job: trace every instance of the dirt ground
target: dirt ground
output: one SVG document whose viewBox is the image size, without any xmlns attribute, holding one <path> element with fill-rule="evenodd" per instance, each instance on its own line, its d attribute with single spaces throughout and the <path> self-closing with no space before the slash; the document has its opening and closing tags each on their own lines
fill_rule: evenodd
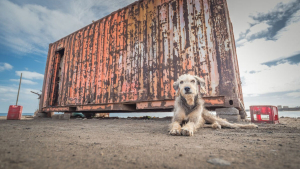
<svg viewBox="0 0 300 169">
<path fill-rule="evenodd" d="M 288 118 L 280 118 L 281 124 L 274 125 L 266 124 L 261 124 L 258 129 L 227 129 L 215 130 L 208 128 L 198 130 L 193 137 L 177 136 L 170 136 L 168 133 L 168 125 L 171 120 L 144 120 L 122 119 L 88 119 L 54 120 L 45 118 L 37 119 L 30 119 L 18 121 L 6 120 L 2 118 L 0 122 L 0 168 L 27 168 L 36 169 L 47 168 L 64 169 L 87 168 L 239 168 L 300 168 L 300 119 Z"/>
</svg>

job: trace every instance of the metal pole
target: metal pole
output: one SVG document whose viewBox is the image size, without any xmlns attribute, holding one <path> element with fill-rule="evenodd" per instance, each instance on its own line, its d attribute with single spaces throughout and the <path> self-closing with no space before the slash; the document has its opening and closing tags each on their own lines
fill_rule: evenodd
<svg viewBox="0 0 300 169">
<path fill-rule="evenodd" d="M 20 87 L 21 85 L 22 73 L 21 74 L 19 85 L 18 93 L 16 102 L 16 106 L 17 106 L 19 95 Z"/>
</svg>

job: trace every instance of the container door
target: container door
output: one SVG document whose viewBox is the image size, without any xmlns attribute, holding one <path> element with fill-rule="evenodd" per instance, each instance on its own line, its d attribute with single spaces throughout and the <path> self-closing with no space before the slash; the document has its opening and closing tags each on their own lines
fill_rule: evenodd
<svg viewBox="0 0 300 169">
<path fill-rule="evenodd" d="M 62 64 L 63 59 L 62 58 L 64 54 L 64 50 L 58 52 L 56 52 L 55 56 L 55 60 L 53 66 L 53 70 L 52 81 L 50 95 L 50 105 L 53 106 L 57 106 L 59 101 L 58 98 L 59 98 L 59 94 L 61 79 L 61 75 L 63 67 L 63 62 Z"/>
</svg>

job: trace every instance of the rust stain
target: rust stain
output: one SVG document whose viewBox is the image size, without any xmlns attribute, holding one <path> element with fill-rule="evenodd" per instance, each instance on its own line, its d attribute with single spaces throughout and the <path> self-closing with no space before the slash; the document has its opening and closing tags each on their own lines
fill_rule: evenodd
<svg viewBox="0 0 300 169">
<path fill-rule="evenodd" d="M 57 107 L 53 108 L 43 108 L 43 112 L 62 112 L 69 111 L 69 107 Z"/>
<path fill-rule="evenodd" d="M 103 49 L 104 43 L 104 27 L 105 19 L 101 22 L 100 23 L 100 27 L 98 41 L 98 50 L 97 57 L 97 80 L 96 97 L 96 103 L 98 104 L 102 102 L 102 98 L 103 82 L 104 75 L 103 74 L 103 59 L 104 47 Z"/>
<path fill-rule="evenodd" d="M 141 102 L 136 104 L 136 109 L 140 110 L 145 109 L 172 109 L 174 106 L 174 100 L 169 100 L 165 101 L 155 101 Z"/>
<path fill-rule="evenodd" d="M 243 98 L 233 32 L 226 0 L 140 0 L 109 15 L 49 45 L 40 109 L 58 106 L 71 106 L 104 105 L 128 103 L 134 103 L 145 108 L 152 106 L 162 108 L 172 106 L 175 95 L 175 91 L 172 86 L 174 82 L 181 74 L 188 73 L 205 78 L 207 94 L 203 97 L 224 97 L 224 100 L 210 100 L 209 105 L 214 106 L 218 105 L 231 106 L 227 100 L 233 100 L 233 106 L 239 107 L 237 103 L 243 103 Z M 57 51 L 65 50 L 61 56 L 57 55 Z M 62 65 L 60 71 L 58 65 Z"/>
<path fill-rule="evenodd" d="M 67 82 L 65 88 L 66 92 L 65 96 L 69 101 L 69 98 L 73 98 L 74 96 L 74 86 L 75 86 L 77 81 L 76 80 L 76 74 L 77 66 L 76 66 L 78 63 L 76 56 L 74 54 L 74 50 L 78 49 L 78 47 L 76 43 L 74 48 L 69 47 L 71 46 L 75 43 L 74 42 L 78 35 L 78 33 L 73 35 L 70 38 L 69 44 L 66 55 L 67 62 L 65 65 L 66 68 L 68 69 L 67 72 L 68 73 L 66 77 L 65 75 Z M 64 101 L 66 100 L 65 98 Z M 75 68 L 73 67 L 75 66 Z M 72 82 L 74 83 L 71 83 Z"/>
<path fill-rule="evenodd" d="M 166 107 L 170 107 L 174 106 L 175 101 L 166 101 L 164 106 Z"/>
<path fill-rule="evenodd" d="M 225 101 L 224 97 L 220 96 L 216 97 L 205 97 L 203 98 L 205 102 L 206 107 L 207 106 L 223 106 L 225 105 Z"/>
<path fill-rule="evenodd" d="M 82 60 L 83 50 L 83 44 L 84 34 L 84 30 L 80 30 L 82 31 L 78 32 L 78 37 L 77 35 L 76 40 L 75 42 L 77 46 L 77 48 L 75 45 L 75 51 L 73 52 L 73 56 L 75 55 L 75 58 L 76 56 L 78 62 L 77 63 L 77 70 L 76 81 L 70 81 L 73 87 L 73 83 L 77 84 L 75 89 L 73 88 L 75 90 L 74 92 L 76 95 L 76 104 L 80 104 L 80 97 L 81 93 L 80 87 L 82 72 L 82 66 L 83 58 Z M 77 53 L 75 54 L 74 52 L 75 52 Z M 72 93 L 71 90 L 70 93 Z"/>
<path fill-rule="evenodd" d="M 137 109 L 144 109 L 148 108 L 148 102 L 141 102 L 143 103 L 138 103 L 137 105 Z"/>
<path fill-rule="evenodd" d="M 156 102 L 152 102 L 151 104 L 151 107 L 160 107 L 162 104 L 162 102 L 160 101 Z"/>
<path fill-rule="evenodd" d="M 99 105 L 95 106 L 78 106 L 78 111 L 85 111 L 93 109 L 104 110 L 107 108 L 105 107 L 110 107 L 113 105 L 110 106 L 102 105 Z"/>
<path fill-rule="evenodd" d="M 68 49 L 65 49 L 64 59 L 64 63 L 62 75 L 62 84 L 61 91 L 60 95 L 61 99 L 59 102 L 61 106 L 64 106 L 66 102 L 65 102 L 67 97 L 66 96 L 67 86 L 68 78 L 67 80 L 68 72 L 68 63 L 70 48 L 66 48 Z M 66 46 L 71 43 L 70 42 L 72 38 L 72 36 L 68 37 L 66 42 L 64 46 L 66 47 Z"/>
<path fill-rule="evenodd" d="M 107 104 L 105 105 L 91 105 L 77 106 L 76 109 L 78 111 L 103 111 L 114 110 L 131 111 L 135 110 L 135 108 L 133 108 L 127 105 L 121 104 Z"/>
</svg>

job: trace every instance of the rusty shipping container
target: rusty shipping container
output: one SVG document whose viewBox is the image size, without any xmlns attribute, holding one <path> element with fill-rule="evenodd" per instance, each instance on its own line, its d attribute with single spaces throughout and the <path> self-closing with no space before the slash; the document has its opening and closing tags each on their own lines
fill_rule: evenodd
<svg viewBox="0 0 300 169">
<path fill-rule="evenodd" d="M 197 75 L 205 79 L 207 92 L 204 96 L 206 107 L 213 109 L 219 107 L 235 107 L 243 111 L 243 98 L 237 57 L 232 25 L 230 19 L 226 0 L 140 0 L 109 15 L 49 45 L 49 49 L 45 71 L 44 81 L 40 103 L 40 112 L 51 112 L 56 111 L 65 112 L 76 111 L 87 112 L 136 111 L 158 109 L 169 110 L 173 108 L 175 91 L 172 86 L 173 82 L 182 74 L 188 73 Z"/>
</svg>

